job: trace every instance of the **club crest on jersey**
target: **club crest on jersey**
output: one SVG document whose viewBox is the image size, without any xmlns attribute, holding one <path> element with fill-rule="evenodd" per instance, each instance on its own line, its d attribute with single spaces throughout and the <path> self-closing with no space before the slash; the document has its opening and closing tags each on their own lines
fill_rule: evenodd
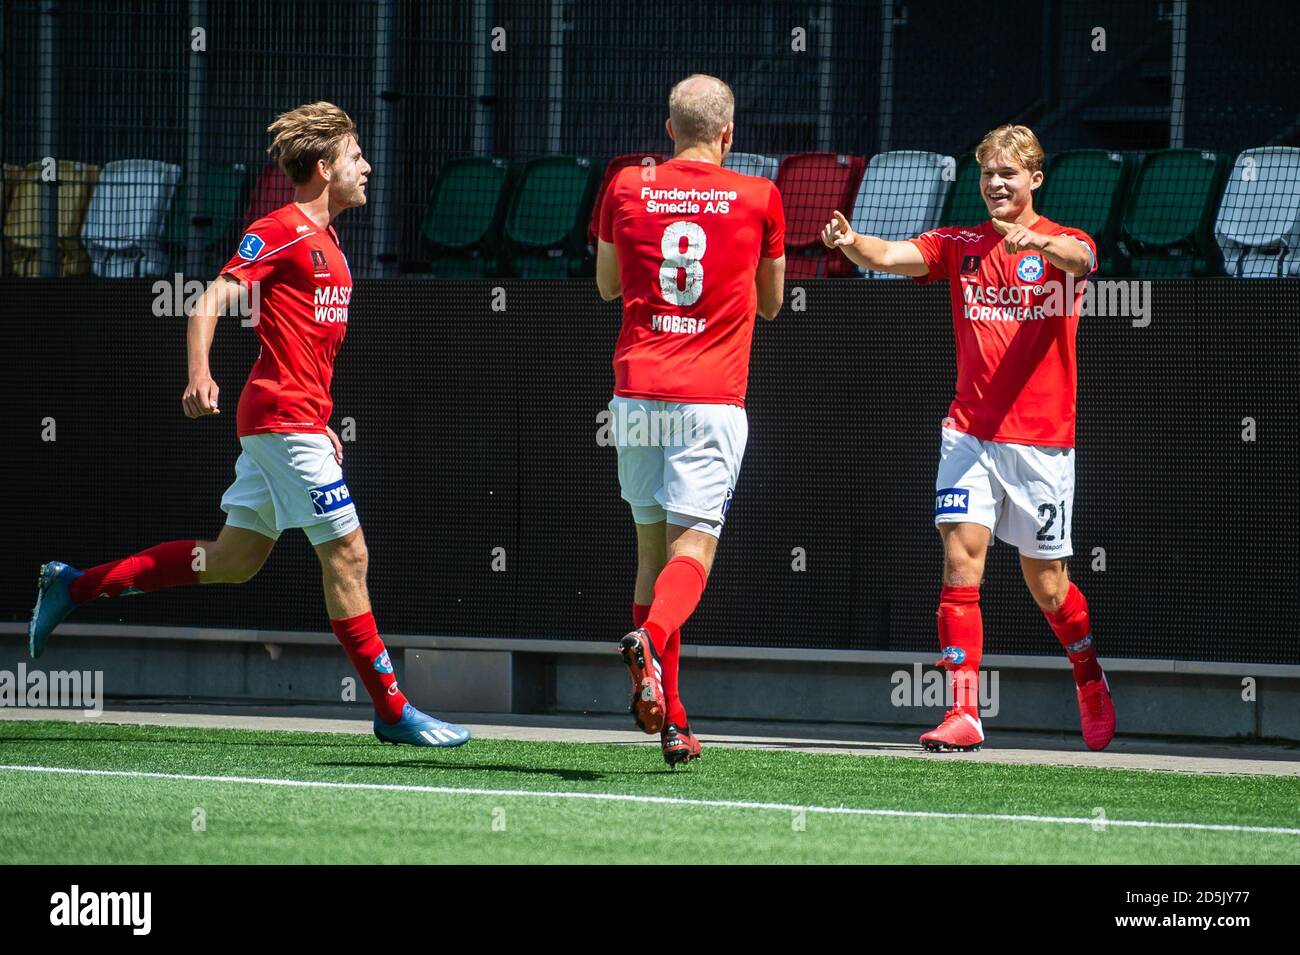
<svg viewBox="0 0 1300 955">
<path fill-rule="evenodd" d="M 936 516 L 943 514 L 959 513 L 964 514 L 968 513 L 970 491 L 964 489 L 954 488 L 938 489 L 935 493 L 935 503 L 934 512 Z"/>
<path fill-rule="evenodd" d="M 967 656 L 966 652 L 963 648 L 954 646 L 947 646 L 942 649 L 941 659 L 940 662 L 959 665 L 965 662 Z"/>
<path fill-rule="evenodd" d="M 315 513 L 321 516 L 328 514 L 352 504 L 349 491 L 344 480 L 341 479 L 330 484 L 309 489 L 309 493 Z"/>
<path fill-rule="evenodd" d="M 1036 282 L 1043 276 L 1044 270 L 1043 258 L 1036 254 L 1031 254 L 1020 260 L 1016 268 L 1017 275 L 1022 281 L 1031 282 Z"/>
<path fill-rule="evenodd" d="M 238 247 L 237 254 L 242 258 L 248 260 L 255 260 L 265 246 L 264 240 L 256 234 L 252 233 L 248 233 L 243 236 Z"/>
<path fill-rule="evenodd" d="M 313 266 L 313 273 L 318 275 L 322 274 L 329 275 L 329 268 L 323 251 L 313 248 L 310 252 L 311 259 Z"/>
<path fill-rule="evenodd" d="M 974 275 L 978 274 L 981 257 L 976 255 L 968 255 L 963 257 L 960 269 L 960 275 Z"/>
<path fill-rule="evenodd" d="M 391 662 L 388 651 L 384 650 L 374 661 L 374 668 L 377 672 L 385 674 L 390 674 L 394 672 L 394 668 Z"/>
</svg>

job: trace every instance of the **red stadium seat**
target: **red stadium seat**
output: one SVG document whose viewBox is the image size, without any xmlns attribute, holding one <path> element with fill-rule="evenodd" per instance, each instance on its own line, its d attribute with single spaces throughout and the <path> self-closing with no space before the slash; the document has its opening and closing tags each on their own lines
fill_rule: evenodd
<svg viewBox="0 0 1300 955">
<path fill-rule="evenodd" d="M 593 205 L 587 232 L 588 246 L 594 255 L 597 244 L 600 211 L 604 195 L 613 178 L 620 170 L 629 166 L 641 165 L 646 158 L 652 159 L 655 164 L 665 162 L 670 158 L 661 154 L 638 153 L 616 156 L 606 166 Z"/>
<path fill-rule="evenodd" d="M 836 208 L 850 216 L 867 162 L 863 157 L 834 153 L 802 153 L 787 156 L 781 163 L 776 180 L 784 205 L 786 221 L 786 276 L 792 278 L 809 278 L 827 275 L 828 252 L 821 243 L 820 233 Z"/>
<path fill-rule="evenodd" d="M 263 168 L 253 189 L 245 223 L 246 226 L 256 220 L 293 201 L 293 188 L 287 177 L 275 163 L 268 163 Z"/>
</svg>

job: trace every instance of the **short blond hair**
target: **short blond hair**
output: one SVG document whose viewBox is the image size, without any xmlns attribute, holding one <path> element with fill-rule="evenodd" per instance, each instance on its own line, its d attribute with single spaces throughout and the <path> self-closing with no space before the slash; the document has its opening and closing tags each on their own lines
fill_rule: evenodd
<svg viewBox="0 0 1300 955">
<path fill-rule="evenodd" d="M 987 133 L 976 148 L 975 157 L 978 163 L 983 166 L 985 159 L 1000 154 L 1013 158 L 1024 168 L 1032 173 L 1042 169 L 1045 156 L 1044 150 L 1034 132 L 1026 126 L 1008 124 L 996 128 Z"/>
<path fill-rule="evenodd" d="M 734 94 L 728 84 L 718 78 L 705 74 L 691 74 L 673 86 L 669 98 L 669 115 L 679 146 L 713 142 L 718 138 L 727 124 L 734 120 Z"/>
<path fill-rule="evenodd" d="M 266 129 L 274 138 L 267 150 L 275 159 L 282 170 L 293 183 L 301 184 L 310 180 L 318 161 L 322 159 L 332 165 L 337 159 L 346 137 L 356 134 L 356 127 L 352 119 L 339 107 L 329 102 L 322 101 L 300 106 L 279 115 Z"/>
</svg>

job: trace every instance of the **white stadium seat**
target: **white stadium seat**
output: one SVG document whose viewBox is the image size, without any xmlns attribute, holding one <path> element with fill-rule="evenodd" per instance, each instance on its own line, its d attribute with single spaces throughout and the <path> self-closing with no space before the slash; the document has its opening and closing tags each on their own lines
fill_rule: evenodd
<svg viewBox="0 0 1300 955">
<path fill-rule="evenodd" d="M 1247 278 L 1300 275 L 1300 163 L 1300 148 L 1282 147 L 1263 147 L 1242 151 L 1237 158 L 1227 181 L 1214 227 L 1215 237 L 1223 253 L 1225 270 L 1228 275 Z"/>
<path fill-rule="evenodd" d="M 751 153 L 737 153 L 733 152 L 728 155 L 723 163 L 724 167 L 743 174 L 766 178 L 775 182 L 780 163 L 778 159 Z"/>
<path fill-rule="evenodd" d="M 116 278 L 158 276 L 167 274 L 168 257 L 161 244 L 161 233 L 182 172 L 179 166 L 152 160 L 121 160 L 104 165 L 87 211 L 81 237 L 95 276 Z"/>
<path fill-rule="evenodd" d="M 855 231 L 893 241 L 908 239 L 936 227 L 940 216 L 947 190 L 955 177 L 956 162 L 952 157 L 932 152 L 912 150 L 898 150 L 874 155 L 869 162 L 850 217 L 850 223 Z M 871 278 L 900 278 L 888 273 L 867 273 Z"/>
</svg>

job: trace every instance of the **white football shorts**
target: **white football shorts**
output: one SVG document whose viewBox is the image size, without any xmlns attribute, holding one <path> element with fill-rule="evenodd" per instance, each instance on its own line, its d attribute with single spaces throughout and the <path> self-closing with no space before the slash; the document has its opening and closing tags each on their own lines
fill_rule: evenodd
<svg viewBox="0 0 1300 955">
<path fill-rule="evenodd" d="M 1018 548 L 1020 555 L 1042 559 L 1066 558 L 1073 553 L 1070 536 L 1074 485 L 1074 449 L 984 441 L 946 426 L 941 429 L 940 461 L 936 478 L 934 524 L 970 522 L 988 527 L 996 537 Z"/>
<path fill-rule="evenodd" d="M 260 433 L 239 438 L 242 452 L 236 462 L 236 478 L 223 495 L 220 508 L 227 513 L 227 525 L 254 531 L 274 540 L 287 528 L 302 528 L 313 546 L 346 536 L 359 526 L 359 519 L 328 435 L 311 433 Z"/>
<path fill-rule="evenodd" d="M 730 506 L 747 441 L 748 427 L 745 409 L 733 405 L 676 402 L 614 396 L 608 406 L 612 416 L 610 428 L 618 456 L 618 472 L 622 497 L 630 504 L 636 524 L 665 522 L 719 536 Z"/>
</svg>

